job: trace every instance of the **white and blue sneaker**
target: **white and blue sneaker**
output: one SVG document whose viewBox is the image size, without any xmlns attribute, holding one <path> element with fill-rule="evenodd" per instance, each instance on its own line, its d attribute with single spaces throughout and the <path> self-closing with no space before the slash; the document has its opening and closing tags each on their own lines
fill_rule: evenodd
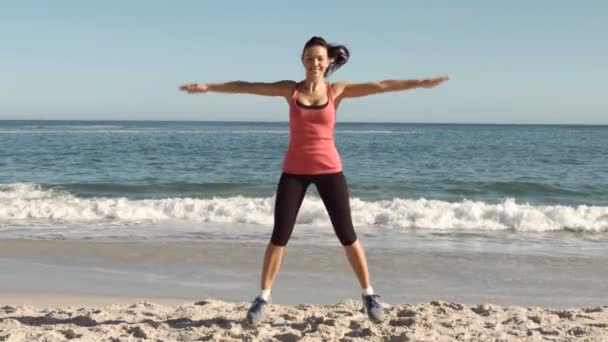
<svg viewBox="0 0 608 342">
<path fill-rule="evenodd" d="M 365 310 L 367 313 L 370 320 L 374 322 L 381 322 L 384 317 L 384 313 L 381 304 L 375 299 L 381 297 L 375 294 L 369 295 L 362 294 L 362 298 Z"/>
<path fill-rule="evenodd" d="M 260 296 L 259 296 L 254 299 L 252 304 L 247 313 L 247 320 L 249 324 L 253 325 L 257 325 L 263 318 L 264 313 L 266 306 L 269 303 Z"/>
</svg>

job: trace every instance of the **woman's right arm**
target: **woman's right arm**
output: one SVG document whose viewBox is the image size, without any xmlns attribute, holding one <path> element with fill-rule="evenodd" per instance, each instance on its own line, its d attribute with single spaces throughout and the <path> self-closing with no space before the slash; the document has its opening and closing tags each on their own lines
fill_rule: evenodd
<svg viewBox="0 0 608 342">
<path fill-rule="evenodd" d="M 232 93 L 249 94 L 267 96 L 281 96 L 286 97 L 290 96 L 293 89 L 296 83 L 288 80 L 270 83 L 237 81 L 224 83 L 195 83 L 183 85 L 178 89 L 191 93 L 219 92 L 226 93 Z"/>
</svg>

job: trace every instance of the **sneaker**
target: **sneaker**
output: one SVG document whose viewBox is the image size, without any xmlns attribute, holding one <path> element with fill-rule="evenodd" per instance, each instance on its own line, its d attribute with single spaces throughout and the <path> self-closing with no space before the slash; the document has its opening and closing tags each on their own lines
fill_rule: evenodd
<svg viewBox="0 0 608 342">
<path fill-rule="evenodd" d="M 249 324 L 253 325 L 257 325 L 263 318 L 264 311 L 266 306 L 268 302 L 259 296 L 254 299 L 252 304 L 247 313 L 247 320 Z"/>
<path fill-rule="evenodd" d="M 375 322 L 379 322 L 383 320 L 384 315 L 382 307 L 376 299 L 381 296 L 374 294 L 372 295 L 362 295 L 363 303 L 368 315 L 369 319 Z"/>
</svg>

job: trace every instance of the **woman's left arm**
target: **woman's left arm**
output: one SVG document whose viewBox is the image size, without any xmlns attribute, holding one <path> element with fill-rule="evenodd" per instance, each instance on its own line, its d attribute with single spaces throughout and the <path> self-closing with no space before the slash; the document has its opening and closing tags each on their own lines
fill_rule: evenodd
<svg viewBox="0 0 608 342">
<path fill-rule="evenodd" d="M 357 83 L 343 82 L 337 82 L 333 84 L 333 89 L 334 95 L 337 99 L 359 97 L 394 91 L 399 91 L 422 87 L 425 88 L 432 88 L 448 80 L 450 77 L 444 76 L 426 79 L 416 80 L 387 80 L 376 82 Z"/>
</svg>

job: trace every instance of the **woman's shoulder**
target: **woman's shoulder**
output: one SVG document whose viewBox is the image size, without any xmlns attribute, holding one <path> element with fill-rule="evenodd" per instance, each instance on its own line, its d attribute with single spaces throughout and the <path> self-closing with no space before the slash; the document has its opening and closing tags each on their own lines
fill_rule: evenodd
<svg viewBox="0 0 608 342">
<path fill-rule="evenodd" d="M 333 89 L 339 89 L 343 88 L 349 84 L 353 83 L 349 81 L 337 81 L 335 82 L 330 82 L 330 86 L 331 85 Z"/>
<path fill-rule="evenodd" d="M 346 86 L 352 82 L 346 81 L 335 81 L 337 82 L 330 83 L 331 90 L 334 96 L 335 97 L 339 97 L 343 92 Z"/>
</svg>

